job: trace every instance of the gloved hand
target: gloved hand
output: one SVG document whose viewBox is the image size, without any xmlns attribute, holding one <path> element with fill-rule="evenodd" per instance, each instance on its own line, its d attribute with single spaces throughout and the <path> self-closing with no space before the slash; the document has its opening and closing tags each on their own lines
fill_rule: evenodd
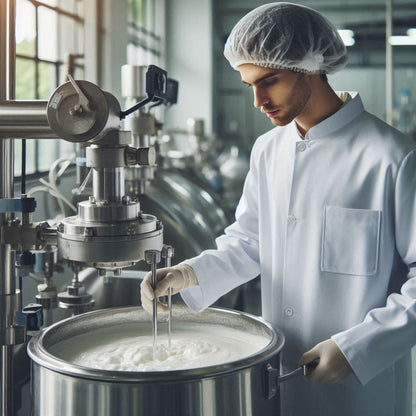
<svg viewBox="0 0 416 416">
<path fill-rule="evenodd" d="M 172 295 L 191 286 L 198 285 L 197 277 L 193 269 L 189 266 L 185 264 L 180 264 L 172 267 L 158 269 L 156 272 L 156 287 L 153 291 L 152 282 L 152 276 L 151 272 L 147 273 L 141 284 L 141 300 L 143 308 L 149 313 L 153 314 L 153 299 L 168 295 L 168 291 L 169 287 L 172 288 Z M 159 312 L 168 312 L 169 310 L 168 306 L 158 301 L 157 308 Z"/>
<path fill-rule="evenodd" d="M 300 360 L 299 365 L 304 365 L 318 358 L 320 363 L 317 366 L 305 379 L 309 381 L 324 383 L 329 383 L 333 384 L 342 382 L 352 373 L 352 369 L 345 357 L 337 345 L 331 338 L 318 344 L 310 350 L 305 353 Z"/>
</svg>

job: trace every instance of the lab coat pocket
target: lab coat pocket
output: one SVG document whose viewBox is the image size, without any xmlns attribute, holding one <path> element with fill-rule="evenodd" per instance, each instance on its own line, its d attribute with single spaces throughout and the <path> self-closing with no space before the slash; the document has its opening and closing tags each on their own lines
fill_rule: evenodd
<svg viewBox="0 0 416 416">
<path fill-rule="evenodd" d="M 353 275 L 370 276 L 375 274 L 377 270 L 379 251 L 381 219 L 381 211 L 361 209 L 355 209 L 332 206 L 325 206 L 324 210 L 321 261 L 321 271 Z"/>
</svg>

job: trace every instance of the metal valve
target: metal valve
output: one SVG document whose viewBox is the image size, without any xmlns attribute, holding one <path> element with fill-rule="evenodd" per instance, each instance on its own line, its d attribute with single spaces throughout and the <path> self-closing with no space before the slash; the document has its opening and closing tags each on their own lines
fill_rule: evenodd
<svg viewBox="0 0 416 416">
<path fill-rule="evenodd" d="M 134 165 L 147 166 L 151 166 L 155 165 L 156 159 L 156 152 L 154 147 L 142 147 L 140 148 L 126 147 L 125 154 L 125 160 L 127 165 Z"/>
</svg>

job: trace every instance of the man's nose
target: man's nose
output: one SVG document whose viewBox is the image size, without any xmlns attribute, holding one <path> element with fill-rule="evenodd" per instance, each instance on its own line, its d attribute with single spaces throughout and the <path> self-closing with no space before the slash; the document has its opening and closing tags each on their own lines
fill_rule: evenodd
<svg viewBox="0 0 416 416">
<path fill-rule="evenodd" d="M 267 105 L 269 102 L 270 101 L 267 95 L 262 90 L 258 89 L 253 89 L 254 97 L 254 107 L 259 108 Z"/>
</svg>

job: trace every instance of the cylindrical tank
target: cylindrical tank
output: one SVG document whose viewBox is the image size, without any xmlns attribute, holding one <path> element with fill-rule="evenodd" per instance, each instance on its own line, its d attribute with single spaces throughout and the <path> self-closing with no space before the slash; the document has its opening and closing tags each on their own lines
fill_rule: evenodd
<svg viewBox="0 0 416 416">
<path fill-rule="evenodd" d="M 186 171 L 171 169 L 158 169 L 153 180 L 144 195 L 140 195 L 141 208 L 146 212 L 152 212 L 161 220 L 165 228 L 164 241 L 175 248 L 175 263 L 194 256 L 206 249 L 215 247 L 215 239 L 223 232 L 225 227 L 231 223 L 232 219 L 228 212 L 220 202 L 217 195 L 208 187 L 186 176 Z"/>
<path fill-rule="evenodd" d="M 279 354 L 284 344 L 284 337 L 282 333 L 263 320 L 240 312 L 221 309 L 210 309 L 194 315 L 188 311 L 174 314 L 176 324 L 187 329 L 189 334 L 195 326 L 210 335 L 211 326 L 240 333 L 233 342 L 244 343 L 249 335 L 263 338 L 265 346 L 250 355 L 238 360 L 184 370 L 158 371 L 115 371 L 95 369 L 71 363 L 63 358 L 60 348 L 69 341 L 77 338 L 77 348 L 82 348 L 84 336 L 87 343 L 96 342 L 100 339 L 100 331 L 115 335 L 121 340 L 133 326 L 139 335 L 142 329 L 150 331 L 150 317 L 144 310 L 136 308 L 122 308 L 114 310 L 96 311 L 59 322 L 31 340 L 28 349 L 32 362 L 33 416 L 79 416 L 96 414 L 103 415 L 149 415 L 218 416 L 226 414 L 232 416 L 279 415 L 279 398 L 277 393 Z"/>
</svg>

